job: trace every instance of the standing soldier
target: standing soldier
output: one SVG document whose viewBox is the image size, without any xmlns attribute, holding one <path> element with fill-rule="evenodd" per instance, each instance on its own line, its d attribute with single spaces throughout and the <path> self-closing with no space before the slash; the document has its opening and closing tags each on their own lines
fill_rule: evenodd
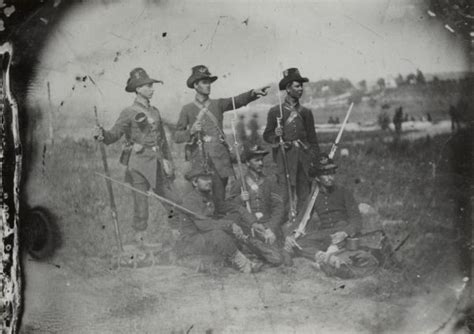
<svg viewBox="0 0 474 334">
<path fill-rule="evenodd" d="M 253 113 L 251 121 L 250 119 L 247 125 L 250 131 L 249 144 L 249 146 L 257 145 L 261 144 L 261 141 L 260 136 L 258 132 L 259 128 L 258 119 L 258 115 L 257 113 Z"/>
<path fill-rule="evenodd" d="M 393 121 L 395 129 L 395 133 L 398 137 L 401 135 L 403 118 L 403 108 L 400 106 L 396 111 L 393 118 Z"/>
<path fill-rule="evenodd" d="M 273 155 L 278 167 L 277 173 L 278 177 L 278 182 L 291 190 L 293 198 L 297 198 L 297 210 L 301 207 L 309 193 L 311 186 L 311 181 L 308 175 L 308 171 L 311 161 L 311 156 L 319 154 L 319 147 L 314 125 L 314 119 L 311 110 L 300 105 L 299 101 L 303 93 L 303 83 L 308 82 L 308 79 L 301 76 L 297 68 L 290 68 L 283 72 L 284 77 L 279 84 L 279 90 L 286 90 L 287 95 L 282 105 L 276 105 L 269 110 L 267 118 L 267 124 L 263 134 L 264 141 L 276 145 L 282 138 L 287 160 L 285 163 L 282 149 L 273 148 Z M 289 203 L 290 201 L 289 190 L 283 193 L 283 203 Z M 288 168 L 289 180 L 287 180 L 285 164 Z M 295 203 L 290 203 L 291 208 L 295 208 Z"/>
<path fill-rule="evenodd" d="M 239 118 L 239 120 L 236 125 L 236 133 L 238 142 L 242 143 L 242 144 L 246 145 L 247 141 L 247 137 L 245 125 L 244 121 L 245 117 L 244 115 L 240 115 Z"/>
<path fill-rule="evenodd" d="M 133 104 L 123 110 L 111 130 L 105 130 L 98 125 L 95 138 L 108 145 L 117 141 L 124 135 L 127 142 L 119 162 L 127 166 L 125 179 L 134 187 L 145 192 L 151 189 L 160 195 L 171 197 L 171 191 L 167 188 L 168 178 L 174 178 L 174 171 L 171 153 L 169 149 L 159 110 L 149 104 L 154 92 L 153 83 L 163 83 L 161 81 L 150 78 L 143 68 L 136 68 L 131 71 L 125 88 L 127 92 L 137 94 Z M 133 221 L 133 227 L 135 231 L 135 240 L 141 247 L 153 247 L 158 245 L 151 241 L 146 233 L 149 213 L 147 196 L 133 192 L 133 206 L 134 210 Z"/>
<path fill-rule="evenodd" d="M 186 159 L 207 164 L 213 173 L 213 192 L 218 212 L 222 212 L 224 206 L 225 190 L 229 176 L 233 176 L 234 172 L 231 160 L 230 150 L 223 132 L 223 113 L 233 109 L 233 99 L 235 103 L 235 109 L 239 108 L 267 94 L 268 86 L 248 91 L 233 98 L 210 99 L 211 85 L 218 77 L 211 74 L 205 65 L 193 66 L 191 75 L 187 81 L 187 87 L 196 90 L 195 100 L 182 108 L 176 128 L 175 139 L 177 143 L 187 143 Z"/>
</svg>

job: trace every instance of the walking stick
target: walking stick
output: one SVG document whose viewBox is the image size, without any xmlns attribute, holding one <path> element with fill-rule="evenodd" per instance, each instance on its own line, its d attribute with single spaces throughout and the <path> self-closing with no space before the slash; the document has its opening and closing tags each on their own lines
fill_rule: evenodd
<svg viewBox="0 0 474 334">
<path fill-rule="evenodd" d="M 110 205 L 112 216 L 114 224 L 114 228 L 117 244 L 120 252 L 123 252 L 123 248 L 119 226 L 116 206 L 111 182 L 109 179 L 105 179 L 106 183 L 107 189 L 109 195 Z M 104 142 L 99 142 L 99 145 L 103 164 L 105 173 L 110 178 L 110 174 L 107 161 L 105 146 Z M 98 107 L 94 106 L 94 111 L 96 124 L 99 128 L 100 126 L 98 118 L 97 108 Z"/>
</svg>

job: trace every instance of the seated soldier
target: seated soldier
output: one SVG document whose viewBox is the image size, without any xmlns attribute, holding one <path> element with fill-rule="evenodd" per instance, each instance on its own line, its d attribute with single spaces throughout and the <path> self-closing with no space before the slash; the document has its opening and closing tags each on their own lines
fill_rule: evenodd
<svg viewBox="0 0 474 334">
<path fill-rule="evenodd" d="M 215 257 L 216 259 L 229 260 L 241 271 L 245 273 L 255 272 L 259 270 L 261 265 L 250 260 L 237 249 L 237 239 L 245 237 L 241 227 L 229 219 L 218 219 L 215 215 L 215 206 L 212 196 L 212 173 L 200 166 L 194 168 L 185 175 L 186 179 L 191 182 L 194 189 L 185 196 L 183 200 L 183 206 L 201 217 L 208 217 L 208 219 L 204 219 L 191 215 L 183 215 L 179 222 L 180 226 L 180 239 L 177 244 L 177 253 L 179 257 L 194 255 L 205 255 Z"/>
<path fill-rule="evenodd" d="M 328 264 L 339 269 L 342 263 L 357 265 L 361 264 L 373 266 L 375 259 L 366 252 L 359 250 L 355 253 L 348 253 L 348 256 L 341 256 L 346 250 L 344 246 L 346 238 L 351 237 L 359 233 L 362 227 L 362 221 L 358 206 L 351 192 L 345 188 L 335 184 L 335 174 L 337 167 L 327 155 L 323 154 L 319 157 L 313 172 L 315 175 L 312 192 L 317 186 L 319 189 L 309 219 L 303 233 L 298 228 L 306 211 L 311 204 L 311 196 L 306 202 L 303 210 L 292 225 L 286 229 L 285 250 L 294 256 L 302 256 L 314 260 L 318 263 Z M 351 272 L 348 276 L 355 272 L 349 268 Z"/>
<path fill-rule="evenodd" d="M 243 225 L 254 229 L 259 237 L 267 243 L 272 244 L 276 241 L 276 235 L 278 235 L 285 218 L 285 210 L 282 198 L 280 194 L 281 190 L 275 179 L 264 175 L 263 170 L 264 164 L 263 159 L 269 152 L 264 150 L 261 146 L 257 145 L 245 150 L 242 156 L 242 161 L 246 162 L 248 170 L 244 176 L 246 192 L 243 190 L 242 183 L 240 179 L 235 182 L 230 193 L 230 199 L 240 214 L 244 223 Z M 247 209 L 247 201 L 250 209 L 250 213 Z"/>
</svg>

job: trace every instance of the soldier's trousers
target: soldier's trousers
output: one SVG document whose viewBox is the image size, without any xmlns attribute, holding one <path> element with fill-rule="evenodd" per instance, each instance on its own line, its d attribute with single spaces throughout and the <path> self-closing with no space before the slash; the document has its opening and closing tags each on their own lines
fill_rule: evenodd
<svg viewBox="0 0 474 334">
<path fill-rule="evenodd" d="M 212 188 L 214 203 L 215 203 L 216 213 L 221 214 L 226 214 L 226 212 L 224 212 L 225 202 L 226 188 L 228 181 L 228 177 L 222 178 L 214 171 L 214 173 L 212 177 L 213 185 L 212 183 L 213 190 Z"/>
<path fill-rule="evenodd" d="M 225 259 L 233 255 L 237 250 L 237 245 L 232 236 L 221 230 L 212 230 L 207 232 L 194 234 L 179 241 L 177 247 L 179 256 L 200 255 L 216 256 L 218 258 Z"/>
<path fill-rule="evenodd" d="M 292 186 L 293 194 L 296 194 L 297 202 L 297 206 L 296 208 L 298 212 L 300 212 L 311 190 L 311 182 L 304 171 L 301 162 L 298 162 L 297 170 L 296 175 L 296 184 Z M 283 203 L 289 203 L 289 198 L 287 182 L 285 173 L 278 173 L 278 182 L 283 185 L 284 192 L 282 195 L 283 199 Z"/>
<path fill-rule="evenodd" d="M 142 231 L 146 230 L 148 226 L 149 210 L 148 196 L 132 191 L 133 201 L 133 221 L 132 225 L 135 231 Z M 151 187 L 147 179 L 140 173 L 134 170 L 127 170 L 126 180 L 135 188 L 142 191 L 147 192 Z M 163 179 L 164 178 L 157 178 L 157 183 L 152 190 L 159 195 L 167 198 L 176 201 L 176 195 L 167 188 Z"/>
<path fill-rule="evenodd" d="M 301 246 L 302 250 L 295 248 L 294 250 L 296 256 L 301 256 L 313 260 L 315 259 L 315 255 L 317 251 L 326 251 L 331 243 L 331 239 L 330 235 L 338 231 L 331 229 L 326 230 L 312 231 L 297 239 L 297 243 Z"/>
</svg>

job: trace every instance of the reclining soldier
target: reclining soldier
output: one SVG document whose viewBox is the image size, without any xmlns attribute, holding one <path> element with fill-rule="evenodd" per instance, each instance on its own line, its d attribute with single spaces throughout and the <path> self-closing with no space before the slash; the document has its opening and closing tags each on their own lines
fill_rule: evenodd
<svg viewBox="0 0 474 334">
<path fill-rule="evenodd" d="M 285 250 L 294 256 L 302 256 L 318 262 L 331 260 L 331 263 L 339 267 L 341 260 L 335 255 L 342 247 L 347 237 L 356 235 L 362 229 L 362 221 L 358 206 L 351 192 L 345 188 L 335 184 L 335 174 L 337 166 L 326 154 L 322 154 L 318 158 L 316 165 L 313 169 L 312 173 L 314 177 L 313 187 L 319 187 L 319 192 L 313 207 L 303 235 L 299 236 L 296 231 L 308 206 L 312 199 L 309 197 L 302 209 L 305 209 L 299 214 L 295 222 L 287 230 L 285 241 Z"/>
<path fill-rule="evenodd" d="M 215 206 L 212 194 L 212 173 L 201 166 L 196 166 L 185 175 L 186 179 L 192 183 L 193 190 L 186 195 L 183 200 L 183 206 L 188 209 L 201 216 L 208 217 L 210 219 L 202 219 L 189 215 L 182 215 L 180 222 L 180 239 L 177 244 L 177 253 L 179 257 L 183 257 L 193 255 L 204 255 L 213 257 L 217 260 L 228 260 L 242 272 L 247 273 L 256 272 L 260 270 L 262 264 L 249 260 L 238 248 L 238 239 L 245 238 L 244 233 L 241 227 L 230 219 L 220 219 L 215 216 Z"/>
<path fill-rule="evenodd" d="M 274 244 L 278 235 L 281 237 L 281 227 L 285 219 L 285 208 L 281 194 L 283 190 L 281 185 L 277 184 L 276 177 L 268 177 L 263 173 L 264 163 L 264 157 L 270 153 L 257 144 L 255 146 L 248 148 L 243 152 L 242 161 L 246 162 L 247 168 L 247 172 L 244 176 L 245 184 L 245 188 L 242 187 L 242 182 L 239 178 L 233 185 L 231 189 L 229 198 L 236 209 L 240 213 L 244 226 L 251 227 L 257 232 L 257 236 L 269 244 Z M 246 207 L 247 201 L 249 203 L 250 213 Z"/>
</svg>

